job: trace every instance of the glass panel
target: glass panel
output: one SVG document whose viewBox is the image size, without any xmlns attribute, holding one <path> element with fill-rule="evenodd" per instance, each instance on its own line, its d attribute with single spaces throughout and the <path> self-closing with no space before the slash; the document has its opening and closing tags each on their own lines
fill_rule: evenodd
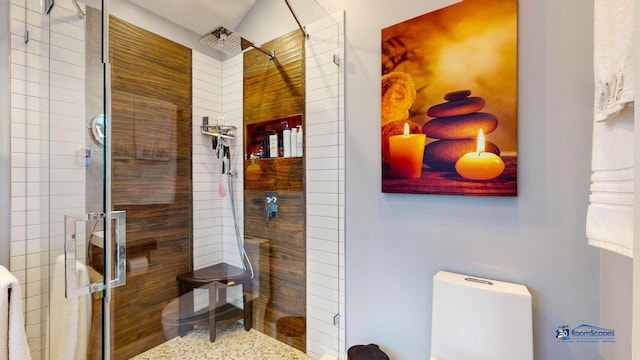
<svg viewBox="0 0 640 360">
<path fill-rule="evenodd" d="M 315 357 L 327 354 L 339 356 L 341 352 L 339 314 L 341 310 L 341 253 L 340 240 L 342 199 L 341 190 L 343 135 L 341 84 L 341 15 L 329 16 L 317 3 L 291 1 L 292 13 L 283 13 L 279 21 L 294 22 L 294 14 L 305 29 L 303 70 L 305 101 L 302 107 L 303 115 L 302 125 L 304 144 L 302 160 L 283 158 L 287 131 L 284 121 L 298 123 L 287 109 L 288 93 L 280 94 L 275 83 L 286 74 L 289 90 L 293 88 L 295 67 L 289 65 L 293 56 L 289 51 L 294 41 L 289 33 L 261 45 L 266 50 L 275 49 L 276 63 L 271 65 L 261 53 L 247 51 L 244 57 L 244 118 L 245 142 L 244 205 L 244 231 L 248 247 L 256 240 L 264 242 L 270 256 L 258 257 L 260 287 L 264 288 L 254 302 L 254 321 L 256 329 Z M 273 138 L 277 138 L 278 155 L 275 159 L 270 148 L 268 158 L 256 154 L 270 147 Z M 252 26 L 242 23 L 242 33 L 251 34 Z M 277 100 L 264 106 L 270 99 L 266 93 L 276 93 Z M 275 194 L 277 198 L 277 212 L 271 211 Z M 299 191 L 296 186 L 300 177 L 304 181 Z"/>
<path fill-rule="evenodd" d="M 343 272 L 341 237 L 343 208 L 343 149 L 342 84 L 342 13 L 328 15 L 320 9 L 302 5 L 303 1 L 292 0 L 291 4 L 296 11 L 300 9 L 300 18 L 308 17 L 305 28 L 308 35 L 305 48 L 306 58 L 306 110 L 307 130 L 305 159 L 307 212 L 306 221 L 307 277 L 307 353 L 318 358 L 324 354 L 344 358 L 343 341 L 344 327 L 340 320 L 344 313 L 343 302 L 344 289 L 342 288 Z"/>
<path fill-rule="evenodd" d="M 43 350 L 38 359 L 102 359 L 102 303 L 104 231 L 104 184 L 105 128 L 103 98 L 103 70 L 101 56 L 101 29 L 100 12 L 71 0 L 55 2 L 48 15 L 48 60 L 47 77 L 48 111 L 40 128 L 41 165 L 49 177 L 43 178 L 41 190 L 49 192 L 41 211 L 48 212 L 49 235 L 47 241 L 42 243 L 48 250 L 48 269 L 40 274 L 43 279 L 49 279 L 49 292 L 43 292 Z M 96 16 L 98 21 L 92 24 L 87 20 Z M 92 290 L 86 287 L 95 282 Z"/>
<path fill-rule="evenodd" d="M 11 219 L 11 201 L 7 200 L 11 198 L 11 158 L 10 154 L 11 150 L 11 92 L 10 86 L 11 82 L 11 58 L 8 56 L 3 56 L 0 60 L 0 81 L 3 85 L 0 88 L 0 195 L 4 200 L 0 206 L 0 250 L 0 264 L 7 266 L 10 262 L 10 243 L 12 226 Z M 0 0 L 0 35 L 0 52 L 8 55 L 11 51 L 11 26 L 15 23 L 10 21 L 11 17 L 10 4 L 8 0 Z"/>
<path fill-rule="evenodd" d="M 110 59 L 112 74 L 112 156 L 111 197 L 113 210 L 127 212 L 127 284 L 113 290 L 112 315 L 113 359 L 128 359 L 166 341 L 162 320 L 164 310 L 179 293 L 175 277 L 190 270 L 191 253 L 192 193 L 191 170 L 191 54 L 188 48 L 118 18 L 110 17 Z"/>
</svg>

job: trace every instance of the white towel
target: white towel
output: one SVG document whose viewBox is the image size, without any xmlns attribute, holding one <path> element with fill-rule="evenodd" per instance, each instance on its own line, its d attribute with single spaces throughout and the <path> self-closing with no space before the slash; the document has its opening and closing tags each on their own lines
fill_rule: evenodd
<svg viewBox="0 0 640 360">
<path fill-rule="evenodd" d="M 31 360 L 25 329 L 24 315 L 22 309 L 21 291 L 19 281 L 4 266 L 0 266 L 0 360 Z"/>
<path fill-rule="evenodd" d="M 594 72 L 595 90 L 591 189 L 590 202 L 587 213 L 586 232 L 589 244 L 633 258 L 633 203 L 634 199 L 633 184 L 634 115 L 626 104 L 634 102 L 633 47 L 635 0 L 594 0 Z"/>
<path fill-rule="evenodd" d="M 633 51 L 634 11 L 635 0 L 594 0 L 594 69 L 595 91 L 594 116 L 596 121 L 603 121 L 611 118 L 620 112 L 625 104 L 634 101 L 634 87 L 633 63 L 632 59 Z"/>
<path fill-rule="evenodd" d="M 607 121 L 594 123 L 591 187 L 590 202 L 587 213 L 586 233 L 589 244 L 633 258 L 633 224 L 634 180 L 633 171 L 634 127 L 633 111 L 627 107 L 618 115 Z"/>
<path fill-rule="evenodd" d="M 60 255 L 57 259 L 54 270 L 51 288 L 50 310 L 47 342 L 47 346 L 50 350 L 50 360 L 83 360 L 87 358 L 88 341 L 91 328 L 91 295 L 85 295 L 69 299 L 65 298 L 65 263 L 64 256 Z M 83 264 L 76 262 L 76 273 L 79 285 L 87 285 L 89 281 L 87 269 Z"/>
</svg>

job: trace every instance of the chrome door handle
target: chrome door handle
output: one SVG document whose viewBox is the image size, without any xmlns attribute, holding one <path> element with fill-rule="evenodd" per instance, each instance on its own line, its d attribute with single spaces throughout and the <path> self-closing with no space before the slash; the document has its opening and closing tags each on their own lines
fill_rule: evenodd
<svg viewBox="0 0 640 360">
<path fill-rule="evenodd" d="M 64 230 L 65 236 L 64 248 L 65 264 L 65 297 L 69 299 L 88 294 L 104 290 L 106 285 L 102 282 L 90 283 L 85 286 L 78 286 L 77 271 L 76 247 L 77 233 L 76 228 L 78 222 L 95 221 L 104 220 L 108 217 L 103 213 L 88 213 L 74 216 L 65 215 L 65 226 Z M 111 219 L 114 219 L 116 223 L 115 230 L 115 241 L 116 245 L 115 254 L 116 259 L 115 264 L 116 278 L 110 281 L 109 286 L 113 288 L 119 286 L 126 284 L 126 213 L 123 211 L 114 211 L 109 214 Z M 105 232 L 105 239 L 109 238 Z M 110 271 L 110 269 L 105 269 L 102 271 Z M 103 249 L 111 247 L 103 246 Z"/>
<path fill-rule="evenodd" d="M 125 211 L 113 211 L 109 213 L 110 218 L 115 220 L 115 262 L 116 278 L 110 281 L 110 288 L 121 286 L 126 284 L 126 215 Z"/>
</svg>

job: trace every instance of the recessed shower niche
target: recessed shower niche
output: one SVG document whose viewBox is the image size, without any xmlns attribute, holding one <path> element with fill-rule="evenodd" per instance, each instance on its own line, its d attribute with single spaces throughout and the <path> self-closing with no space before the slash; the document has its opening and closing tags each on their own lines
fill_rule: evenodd
<svg viewBox="0 0 640 360">
<path fill-rule="evenodd" d="M 293 115 L 246 125 L 245 136 L 245 158 L 252 159 L 276 158 L 281 157 L 303 157 L 303 135 L 302 114 Z"/>
</svg>

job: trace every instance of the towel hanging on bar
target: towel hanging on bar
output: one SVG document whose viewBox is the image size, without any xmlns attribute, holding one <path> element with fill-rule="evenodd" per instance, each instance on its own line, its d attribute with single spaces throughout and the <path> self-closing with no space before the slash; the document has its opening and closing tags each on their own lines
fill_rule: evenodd
<svg viewBox="0 0 640 360">
<path fill-rule="evenodd" d="M 16 277 L 3 266 L 0 266 L 0 360 L 12 360 L 16 359 L 25 360 L 30 360 L 31 358 L 26 335 L 24 317 L 22 306 L 21 291 L 19 282 Z"/>
<path fill-rule="evenodd" d="M 633 234 L 634 230 L 633 215 L 634 193 L 634 114 L 627 104 L 634 101 L 633 76 L 633 46 L 634 0 L 594 0 L 594 70 L 595 92 L 592 155 L 592 171 L 589 203 L 586 222 L 586 234 L 589 244 L 633 258 Z"/>
<path fill-rule="evenodd" d="M 634 101 L 633 41 L 635 0 L 594 0 L 594 78 L 595 82 L 594 115 L 595 121 L 604 121 L 613 117 L 621 111 L 627 103 Z"/>
</svg>

